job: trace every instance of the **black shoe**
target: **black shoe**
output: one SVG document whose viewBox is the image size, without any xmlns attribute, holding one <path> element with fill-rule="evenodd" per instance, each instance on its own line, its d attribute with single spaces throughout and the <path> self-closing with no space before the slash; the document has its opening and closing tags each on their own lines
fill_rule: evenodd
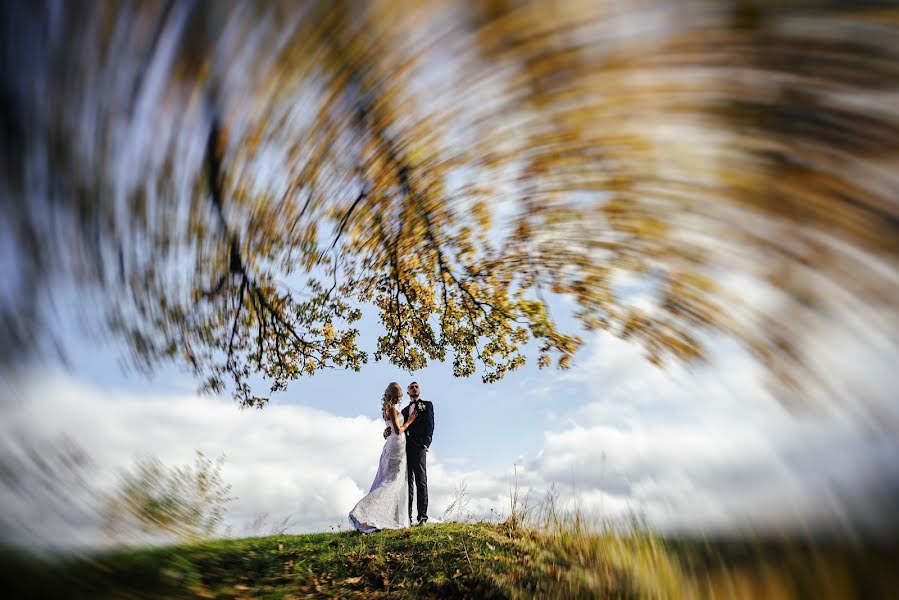
<svg viewBox="0 0 899 600">
<path fill-rule="evenodd" d="M 425 519 L 419 519 L 416 524 L 416 526 L 421 526 L 426 524 L 427 522 L 427 518 L 423 518 Z"/>
</svg>

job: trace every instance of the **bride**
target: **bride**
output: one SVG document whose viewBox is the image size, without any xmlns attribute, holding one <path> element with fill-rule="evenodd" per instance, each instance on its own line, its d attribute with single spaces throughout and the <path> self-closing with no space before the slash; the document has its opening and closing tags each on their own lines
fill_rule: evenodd
<svg viewBox="0 0 899 600">
<path fill-rule="evenodd" d="M 368 494 L 359 501 L 349 514 L 350 523 L 361 533 L 369 533 L 382 529 L 397 529 L 409 526 L 408 482 L 405 431 L 415 421 L 415 413 L 405 423 L 402 413 L 396 409 L 403 392 L 398 383 L 392 381 L 385 390 L 382 400 L 382 415 L 385 421 L 393 430 L 391 435 L 386 439 L 380 458 L 378 471 Z"/>
</svg>

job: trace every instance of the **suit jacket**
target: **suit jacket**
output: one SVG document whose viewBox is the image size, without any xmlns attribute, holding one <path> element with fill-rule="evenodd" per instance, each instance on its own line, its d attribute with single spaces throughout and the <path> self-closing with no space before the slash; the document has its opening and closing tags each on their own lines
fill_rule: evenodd
<svg viewBox="0 0 899 600">
<path fill-rule="evenodd" d="M 419 447 L 428 448 L 431 444 L 434 428 L 434 416 L 433 405 L 431 402 L 419 399 L 418 403 L 421 407 L 417 409 L 417 416 L 415 420 L 406 431 L 407 444 L 412 444 Z M 401 411 L 405 419 L 408 419 L 411 403 Z"/>
</svg>

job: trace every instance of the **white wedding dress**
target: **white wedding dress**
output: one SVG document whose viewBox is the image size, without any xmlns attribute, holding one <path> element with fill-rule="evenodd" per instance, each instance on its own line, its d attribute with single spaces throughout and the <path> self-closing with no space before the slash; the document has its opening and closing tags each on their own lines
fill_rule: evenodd
<svg viewBox="0 0 899 600">
<path fill-rule="evenodd" d="M 350 523 L 360 532 L 369 533 L 382 529 L 398 529 L 410 526 L 409 516 L 407 463 L 405 434 L 393 431 L 385 441 L 380 458 L 378 471 L 368 494 L 359 501 L 349 514 Z M 401 426 L 404 422 L 404 418 L 401 413 L 397 415 Z M 392 428 L 392 423 L 385 420 L 386 424 Z"/>
</svg>

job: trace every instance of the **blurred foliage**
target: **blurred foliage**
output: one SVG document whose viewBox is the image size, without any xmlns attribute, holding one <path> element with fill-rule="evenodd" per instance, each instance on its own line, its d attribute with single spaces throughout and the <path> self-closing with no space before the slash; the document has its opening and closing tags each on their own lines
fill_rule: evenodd
<svg viewBox="0 0 899 600">
<path fill-rule="evenodd" d="M 224 460 L 223 456 L 213 461 L 197 451 L 194 466 L 168 467 L 155 457 L 145 457 L 137 460 L 133 468 L 122 471 L 120 487 L 106 498 L 104 514 L 106 530 L 111 537 L 131 541 L 136 531 L 158 537 L 167 536 L 189 542 L 213 538 L 219 535 L 226 505 L 235 498 L 229 496 L 231 486 L 223 481 L 221 470 Z"/>
<path fill-rule="evenodd" d="M 835 311 L 878 312 L 876 327 L 895 325 L 897 230 L 897 12 L 882 2 L 700 2 L 338 1 L 328 2 L 7 3 L 3 4 L 2 207 L 16 268 L 0 307 L 3 363 L 13 363 L 45 333 L 37 301 L 52 280 L 65 275 L 110 315 L 108 326 L 129 344 L 135 364 L 149 369 L 168 359 L 185 363 L 211 391 L 231 390 L 243 405 L 263 405 L 253 377 L 263 375 L 275 392 L 297 377 L 331 367 L 359 368 L 368 359 L 355 326 L 365 306 L 375 307 L 383 327 L 373 354 L 411 372 L 434 360 L 452 362 L 454 374 L 494 381 L 522 365 L 532 349 L 539 365 L 568 366 L 581 341 L 549 312 L 550 295 L 588 330 L 601 328 L 641 344 L 652 362 L 702 360 L 704 330 L 734 335 L 768 367 L 784 397 L 837 396 L 832 376 L 805 347 L 810 333 L 832 321 Z M 718 281 L 737 272 L 753 276 L 778 293 L 763 305 Z M 617 282 L 629 274 L 651 291 L 649 302 L 622 293 Z"/>
</svg>

